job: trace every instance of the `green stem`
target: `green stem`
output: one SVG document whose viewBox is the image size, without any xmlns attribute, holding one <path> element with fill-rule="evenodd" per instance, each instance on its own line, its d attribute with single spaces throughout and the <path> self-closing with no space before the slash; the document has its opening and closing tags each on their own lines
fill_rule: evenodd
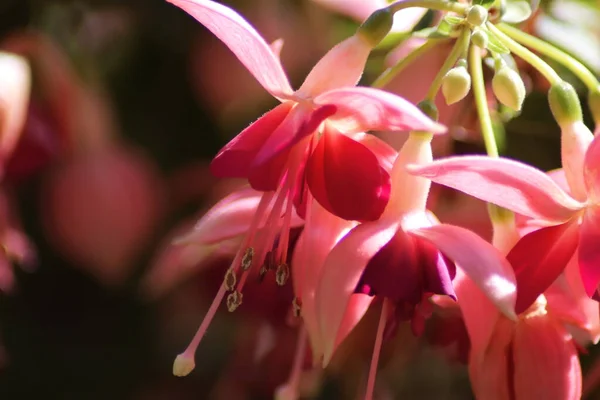
<svg viewBox="0 0 600 400">
<path fill-rule="evenodd" d="M 546 42 L 509 25 L 502 23 L 496 27 L 501 31 L 516 41 L 563 65 L 581 80 L 589 90 L 593 90 L 597 89 L 600 83 L 592 72 L 580 62 L 570 55 Z"/>
<path fill-rule="evenodd" d="M 446 41 L 448 39 L 430 39 L 419 47 L 415 49 L 407 55 L 395 65 L 387 69 L 370 85 L 375 88 L 382 88 L 385 86 L 401 71 L 426 52 L 439 44 Z"/>
<path fill-rule="evenodd" d="M 449 70 L 455 65 L 458 60 L 465 52 L 468 48 L 470 40 L 470 29 L 464 27 L 461 32 L 450 53 L 443 64 L 430 87 L 425 100 L 435 101 L 434 100 L 442 84 L 442 80 Z"/>
<path fill-rule="evenodd" d="M 477 46 L 471 46 L 469 54 L 469 64 L 472 81 L 473 92 L 476 106 L 481 126 L 482 134 L 488 155 L 492 157 L 498 157 L 499 155 L 494 133 L 487 100 L 485 85 L 482 67 L 482 60 L 480 50 Z"/>
<path fill-rule="evenodd" d="M 558 75 L 554 69 L 543 60 L 535 54 L 505 34 L 493 25 L 489 21 L 486 25 L 489 30 L 500 39 L 505 46 L 512 52 L 528 63 L 544 75 L 551 85 L 554 85 L 562 82 L 562 78 Z"/>
<path fill-rule="evenodd" d="M 453 2 L 438 0 L 401 0 L 387 6 L 389 10 L 394 13 L 403 9 L 415 7 L 424 8 L 435 10 L 453 12 L 460 14 L 465 15 L 467 11 L 470 6 L 465 4 Z"/>
</svg>

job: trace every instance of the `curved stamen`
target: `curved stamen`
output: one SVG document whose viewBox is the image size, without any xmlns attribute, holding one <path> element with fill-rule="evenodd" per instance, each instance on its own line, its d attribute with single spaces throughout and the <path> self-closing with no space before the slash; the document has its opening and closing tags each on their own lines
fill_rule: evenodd
<svg viewBox="0 0 600 400">
<path fill-rule="evenodd" d="M 377 368 L 383 339 L 383 335 L 385 328 L 388 315 L 388 310 L 390 305 L 388 299 L 384 299 L 383 302 L 380 318 L 377 330 L 375 343 L 368 377 L 366 393 L 365 394 L 365 400 L 373 400 L 373 395 L 375 383 Z"/>
</svg>

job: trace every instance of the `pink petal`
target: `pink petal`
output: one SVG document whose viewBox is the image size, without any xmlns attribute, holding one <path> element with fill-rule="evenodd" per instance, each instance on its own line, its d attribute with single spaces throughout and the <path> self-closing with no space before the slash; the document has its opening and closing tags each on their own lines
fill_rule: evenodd
<svg viewBox="0 0 600 400">
<path fill-rule="evenodd" d="M 390 187 L 390 176 L 379 164 L 377 157 L 365 146 L 338 132 L 330 127 L 326 127 L 322 136 L 314 151 L 307 161 L 306 171 L 307 183 L 315 199 L 327 210 L 343 219 L 365 221 L 378 219 L 383 212 L 389 199 Z"/>
<path fill-rule="evenodd" d="M 572 220 L 564 224 L 539 229 L 528 234 L 521 238 L 508 254 L 507 259 L 513 267 L 516 275 L 518 291 L 516 307 L 516 312 L 520 313 L 526 310 L 558 277 L 563 271 L 576 250 L 579 241 L 578 224 Z"/>
<path fill-rule="evenodd" d="M 600 136 L 596 136 L 589 147 L 585 157 L 584 170 L 585 185 L 592 201 L 596 202 L 600 202 Z"/>
<path fill-rule="evenodd" d="M 516 318 L 514 307 L 516 299 L 516 280 L 511 267 L 499 250 L 473 232 L 461 227 L 444 224 L 412 230 L 409 233 L 420 237 L 432 243 L 442 252 L 457 264 L 477 285 L 500 310 L 510 318 Z"/>
<path fill-rule="evenodd" d="M 571 192 L 574 198 L 584 202 L 587 197 L 586 188 L 584 182 L 584 161 L 586 153 L 594 137 L 591 132 L 582 121 L 579 121 L 562 127 L 561 138 L 561 156 L 563 169 Z"/>
<path fill-rule="evenodd" d="M 333 104 L 339 109 L 331 119 L 342 126 L 344 132 L 374 131 L 410 131 L 415 130 L 436 133 L 444 133 L 446 128 L 432 120 L 424 114 L 413 104 L 398 96 L 382 90 L 364 87 L 347 87 L 331 90 L 320 95 L 315 100 L 315 104 Z"/>
<path fill-rule="evenodd" d="M 570 197 L 544 173 L 534 168 L 522 163 L 506 159 L 480 156 L 461 156 L 442 159 L 429 164 L 408 166 L 411 173 L 428 178 L 435 182 L 464 192 L 470 195 L 532 218 L 560 222 L 565 221 L 572 217 L 574 212 L 582 208 L 582 204 Z"/>
<path fill-rule="evenodd" d="M 399 228 L 398 221 L 380 220 L 373 223 L 366 223 L 358 226 L 351 231 L 335 246 L 326 259 L 323 269 L 319 286 L 317 290 L 315 299 L 317 307 L 323 344 L 324 358 L 323 362 L 326 366 L 336 349 L 337 338 L 340 328 L 347 312 L 353 312 L 348 309 L 351 296 L 353 295 L 364 270 L 369 262 L 391 239 Z M 359 318 L 353 318 L 358 323 Z M 344 328 L 349 332 L 350 328 Z"/>
<path fill-rule="evenodd" d="M 306 137 L 314 133 L 322 122 L 335 112 L 335 107 L 330 105 L 320 107 L 314 110 L 309 110 L 300 105 L 289 113 L 287 117 L 275 131 L 270 136 L 266 141 L 254 159 L 251 165 L 248 178 L 251 185 L 255 189 L 264 191 L 275 190 L 278 186 L 284 169 L 289 157 L 289 153 L 292 148 Z"/>
<path fill-rule="evenodd" d="M 247 178 L 249 171 L 249 167 L 265 143 L 277 128 L 279 127 L 289 114 L 294 104 L 293 102 L 284 102 L 284 103 L 269 111 L 241 132 L 219 151 L 211 163 L 210 168 L 212 173 L 218 177 L 232 177 Z"/>
<path fill-rule="evenodd" d="M 386 172 L 391 173 L 394 162 L 398 155 L 398 152 L 388 144 L 377 136 L 361 132 L 356 134 L 352 135 L 353 139 L 367 147 L 377 158 L 380 165 Z"/>
<path fill-rule="evenodd" d="M 578 258 L 580 271 L 584 287 L 587 294 L 591 297 L 598 288 L 600 280 L 600 207 L 596 206 L 590 206 L 586 209 L 580 229 L 580 238 Z"/>
<path fill-rule="evenodd" d="M 366 43 L 368 42 L 355 35 L 341 42 L 331 49 L 313 68 L 298 91 L 297 96 L 304 98 L 313 98 L 322 93 L 328 90 L 348 86 L 353 86 L 357 84 L 361 77 L 368 57 L 372 48 Z"/>
<path fill-rule="evenodd" d="M 22 57 L 4 52 L 0 52 L 0 160 L 4 163 L 12 152 L 20 136 L 28 109 L 29 98 L 31 81 L 29 64 Z"/>
<path fill-rule="evenodd" d="M 513 348 L 514 366 L 514 391 L 516 400 L 542 399 L 553 400 L 579 400 L 581 396 L 581 369 L 577 352 L 569 335 L 559 323 L 546 314 L 523 319 L 518 324 L 515 332 Z"/>
<path fill-rule="evenodd" d="M 315 359 L 320 359 L 323 351 L 318 319 L 318 311 L 315 301 L 315 296 L 320 280 L 321 273 L 326 257 L 335 245 L 355 224 L 341 219 L 331 214 L 321 207 L 317 202 L 313 201 L 310 205 L 305 226 L 294 251 L 292 262 L 292 271 L 295 294 L 302 300 L 302 317 L 308 333 Z"/>
<path fill-rule="evenodd" d="M 207 0 L 167 0 L 173 4 L 181 8 L 206 27 L 228 47 L 267 91 L 276 97 L 285 97 L 293 92 L 279 59 L 262 37 L 246 20 L 233 10 L 221 4 Z"/>
</svg>

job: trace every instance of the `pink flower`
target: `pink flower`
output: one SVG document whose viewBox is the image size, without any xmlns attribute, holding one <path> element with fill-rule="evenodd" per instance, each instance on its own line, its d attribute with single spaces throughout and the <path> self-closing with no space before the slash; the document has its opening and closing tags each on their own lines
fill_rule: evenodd
<svg viewBox="0 0 600 400">
<path fill-rule="evenodd" d="M 272 191 L 284 186 L 289 186 L 288 196 L 294 197 L 296 206 L 301 214 L 305 205 L 306 189 L 327 210 L 345 219 L 354 220 L 375 220 L 381 215 L 389 196 L 389 175 L 381 168 L 375 155 L 355 138 L 358 133 L 371 130 L 405 131 L 415 129 L 442 132 L 443 128 L 429 119 L 413 105 L 401 98 L 379 90 L 354 86 L 359 79 L 373 44 L 360 32 L 337 45 L 318 62 L 297 92 L 292 90 L 277 54 L 243 18 L 232 10 L 218 3 L 206 0 L 173 0 L 172 3 L 182 8 L 204 25 L 223 41 L 267 91 L 280 100 L 281 104 L 261 117 L 238 135 L 218 153 L 210 167 L 217 176 L 247 178 L 254 189 L 262 191 Z"/>
<path fill-rule="evenodd" d="M 597 306 L 595 316 L 586 313 L 587 306 L 593 301 L 577 294 L 583 292 L 576 281 L 579 277 L 568 274 L 557 281 L 513 321 L 505 318 L 487 298 L 468 276 L 460 273 L 456 280 L 456 292 L 460 299 L 459 303 L 471 342 L 471 350 L 469 358 L 469 371 L 474 392 L 477 398 L 503 400 L 518 399 L 579 399 L 581 395 L 581 372 L 574 335 L 578 335 L 582 346 L 589 342 L 582 334 L 587 333 L 589 340 L 598 341 Z M 495 224 L 494 244 L 506 253 L 518 238 L 515 229 L 503 224 Z"/>
<path fill-rule="evenodd" d="M 543 172 L 516 161 L 477 156 L 453 157 L 418 166 L 410 166 L 410 172 L 459 190 L 488 202 L 496 204 L 532 219 L 529 224 L 538 228 L 523 237 L 507 256 L 515 270 L 519 289 L 516 310 L 521 312 L 527 309 L 556 279 L 563 271 L 577 248 L 579 269 L 586 293 L 590 296 L 596 293 L 600 279 L 600 248 L 597 244 L 600 239 L 600 141 L 597 136 L 588 144 L 577 132 L 571 138 L 563 136 L 563 158 L 565 178 L 570 188 L 568 193 Z M 570 193 L 580 192 L 583 202 L 577 200 Z M 575 141 L 576 145 L 566 145 L 565 141 Z"/>
<path fill-rule="evenodd" d="M 381 344 L 381 338 L 390 313 L 394 313 L 399 320 L 412 320 L 414 332 L 419 333 L 430 309 L 429 298 L 433 293 L 455 297 L 452 281 L 457 263 L 507 315 L 512 316 L 516 292 L 516 286 L 511 268 L 499 251 L 472 232 L 456 226 L 439 224 L 433 215 L 425 210 L 430 183 L 419 177 L 412 177 L 404 170 L 408 163 L 422 163 L 432 159 L 430 140 L 413 133 L 404 145 L 394 165 L 392 193 L 390 202 L 380 220 L 361 224 L 353 229 L 339 241 L 325 260 L 316 294 L 316 299 L 321 335 L 324 365 L 329 362 L 336 348 L 364 315 L 373 297 L 385 298 L 372 366 L 367 393 L 372 390 L 374 370 Z"/>
</svg>

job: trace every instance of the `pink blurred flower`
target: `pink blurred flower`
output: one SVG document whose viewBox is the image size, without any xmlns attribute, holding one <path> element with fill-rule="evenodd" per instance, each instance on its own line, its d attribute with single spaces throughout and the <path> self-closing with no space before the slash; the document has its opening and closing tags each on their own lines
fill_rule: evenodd
<svg viewBox="0 0 600 400">
<path fill-rule="evenodd" d="M 247 178 L 253 188 L 263 191 L 271 191 L 286 185 L 290 186 L 290 195 L 296 197 L 296 208 L 303 209 L 305 185 L 322 206 L 342 218 L 357 220 L 374 220 L 380 215 L 388 199 L 389 177 L 381 168 L 372 152 L 352 138 L 354 134 L 370 130 L 390 130 L 399 131 L 417 129 L 439 132 L 444 130 L 424 116 L 416 107 L 400 98 L 375 89 L 354 87 L 361 75 L 372 45 L 366 38 L 357 33 L 336 46 L 316 64 L 298 91 L 292 90 L 277 55 L 245 20 L 232 10 L 217 3 L 205 0 L 176 0 L 172 2 L 185 10 L 208 28 L 225 43 L 268 92 L 283 102 L 249 126 L 218 153 L 210 167 L 217 176 Z"/>
<path fill-rule="evenodd" d="M 597 137 L 587 145 L 577 137 L 577 132 L 570 140 L 578 142 L 576 146 L 563 146 L 564 163 L 570 167 L 564 169 L 565 177 L 570 189 L 568 194 L 549 177 L 539 170 L 515 161 L 476 156 L 452 157 L 424 165 L 409 167 L 413 173 L 459 190 L 533 219 L 530 223 L 542 228 L 526 234 L 507 256 L 515 270 L 519 287 L 516 311 L 523 312 L 550 286 L 563 271 L 577 248 L 579 268 L 586 293 L 591 297 L 596 293 L 600 279 L 600 247 L 596 245 L 600 239 L 600 181 L 599 177 L 600 141 Z M 580 202 L 571 195 L 576 190 L 583 194 L 584 202 Z"/>
</svg>

